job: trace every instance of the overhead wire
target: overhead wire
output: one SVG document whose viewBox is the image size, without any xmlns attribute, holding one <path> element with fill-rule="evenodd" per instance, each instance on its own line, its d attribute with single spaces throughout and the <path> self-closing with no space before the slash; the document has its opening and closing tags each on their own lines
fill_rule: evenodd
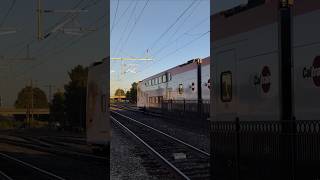
<svg viewBox="0 0 320 180">
<path fill-rule="evenodd" d="M 71 15 L 71 13 L 68 13 L 65 15 L 57 22 L 49 28 L 46 29 L 46 31 L 48 31 L 59 24 Z M 100 2 L 102 2 L 102 0 L 96 0 L 90 3 L 88 3 L 83 7 L 81 8 L 82 10 L 90 8 L 96 5 Z M 50 38 L 46 41 L 47 44 L 45 44 L 33 52 L 40 52 L 46 47 L 42 47 L 48 45 L 48 42 L 49 42 L 55 39 L 58 35 L 56 34 Z M 75 9 L 79 7 L 85 0 L 80 0 L 71 8 L 74 9 Z M 32 38 L 32 40 L 28 42 L 24 43 L 24 47 L 28 46 L 26 45 L 30 45 L 35 42 L 36 42 L 36 39 L 34 38 Z M 23 49 L 19 51 L 21 52 Z M 17 56 L 18 52 L 16 55 Z"/>
<path fill-rule="evenodd" d="M 39 53 L 39 51 L 41 55 L 41 51 L 43 54 L 43 51 L 42 50 L 48 46 L 49 42 L 53 41 L 54 39 L 58 37 L 59 34 L 57 33 L 55 34 L 50 38 L 46 40 L 46 44 L 45 44 L 36 50 L 35 49 L 34 53 Z M 102 2 L 102 0 L 97 0 L 90 3 L 88 3 L 83 7 L 79 9 L 85 10 L 84 9 L 92 8 L 91 7 L 96 5 L 100 2 Z M 62 17 L 57 23 L 50 28 L 47 29 L 48 32 L 48 29 L 51 29 L 59 24 L 67 18 L 70 17 L 71 13 L 68 13 Z M 79 7 L 85 0 L 80 0 L 71 8 L 74 9 L 75 9 Z M 64 42 L 68 42 L 69 41 L 68 39 Z"/>
<path fill-rule="evenodd" d="M 46 53 L 42 58 L 46 57 L 50 55 L 55 55 L 59 54 L 63 52 L 67 49 L 71 47 L 77 43 L 82 39 L 87 37 L 95 32 L 97 32 L 102 29 L 106 26 L 106 23 L 104 23 L 104 24 L 98 27 L 97 31 L 91 32 L 72 41 L 68 44 L 63 45 L 65 46 L 60 46 L 60 49 L 56 49 L 53 51 L 49 53 Z M 23 72 L 22 71 L 21 76 L 17 76 L 15 77 L 19 78 L 26 73 L 35 68 L 49 61 L 49 59 L 42 61 L 37 64 L 33 65 L 32 67 L 27 69 Z M 101 21 L 102 19 L 102 17 L 106 17 L 105 13 L 103 16 L 99 17 L 97 21 Z"/>
<path fill-rule="evenodd" d="M 200 26 L 201 25 L 208 20 L 209 20 L 210 17 L 207 17 L 203 19 L 189 29 L 175 39 L 167 43 L 160 48 L 155 52 L 154 51 L 153 56 L 155 56 L 161 52 L 165 49 L 169 47 L 175 43 L 173 42 L 176 42 L 189 33 Z M 199 33 L 200 35 L 203 33 Z"/>
<path fill-rule="evenodd" d="M 100 2 L 102 2 L 102 0 L 98 0 L 94 1 L 91 3 L 89 3 L 80 9 L 84 10 L 90 8 L 96 5 Z M 58 37 L 59 34 L 57 33 L 55 34 L 54 35 L 54 36 L 47 40 L 46 44 L 47 43 L 48 46 L 48 42 L 49 42 L 53 40 Z M 82 4 L 85 0 L 81 0 L 71 9 L 75 9 Z M 64 19 L 70 16 L 70 13 L 69 13 L 66 15 L 62 18 L 61 17 L 60 24 Z M 42 52 L 42 51 L 45 47 L 42 46 L 42 47 L 37 50 L 36 52 Z M 68 40 L 64 41 L 66 42 L 70 41 Z M 59 24 L 60 23 L 55 23 L 57 24 L 55 26 Z"/>
<path fill-rule="evenodd" d="M 115 12 L 112 25 L 111 28 L 111 33 L 113 31 L 116 20 L 117 15 L 119 6 L 119 0 L 117 0 L 117 3 Z"/>
<path fill-rule="evenodd" d="M 121 46 L 121 43 L 123 39 L 124 35 L 128 28 L 130 22 L 133 17 L 133 15 L 137 7 L 138 1 L 136 1 L 135 5 L 132 10 L 127 22 L 125 27 L 122 32 L 122 34 L 119 41 L 118 42 L 116 48 L 114 52 L 114 54 L 118 54 L 117 51 Z"/>
<path fill-rule="evenodd" d="M 23 49 L 25 49 L 27 45 L 31 45 L 36 42 L 36 38 L 32 37 L 31 36 L 31 40 L 29 40 L 27 39 L 19 43 L 19 46 L 23 47 L 19 50 L 17 52 L 14 57 L 17 57 L 19 53 L 23 51 Z M 80 0 L 73 6 L 73 10 L 74 9 L 81 5 L 85 0 Z M 60 22 L 70 15 L 71 14 L 68 14 L 66 15 L 59 20 L 59 22 Z M 44 48 L 42 47 L 41 47 L 37 50 L 35 51 L 38 52 Z M 55 37 L 54 35 L 54 37 L 49 39 L 48 41 L 50 41 L 50 39 L 54 39 Z M 53 26 L 51 27 L 53 27 L 58 24 L 58 22 Z M 49 29 L 48 27 L 47 31 Z M 15 45 L 14 47 L 16 47 Z M 10 47 L 11 49 L 11 46 Z"/>
<path fill-rule="evenodd" d="M 8 10 L 5 15 L 2 19 L 0 25 L 0 27 L 2 27 L 7 19 L 9 15 L 13 9 L 16 3 L 16 0 L 12 0 L 12 2 Z"/>
<path fill-rule="evenodd" d="M 29 69 L 24 71 L 22 74 L 22 75 L 35 67 L 36 67 L 42 64 L 47 61 L 41 61 L 41 62 L 33 66 Z M 91 6 L 85 5 L 87 6 L 84 7 L 89 8 L 95 5 L 97 5 L 98 2 L 101 2 L 101 0 L 99 0 L 95 1 L 96 2 L 90 4 Z M 71 46 L 81 39 L 87 36 L 88 35 L 84 35 L 79 38 L 79 40 L 74 40 L 70 43 L 71 45 Z M 104 15 L 98 18 L 96 22 L 97 23 L 106 17 L 107 16 L 104 12 Z M 73 9 L 77 8 L 84 0 L 80 0 L 74 7 Z M 56 38 L 57 36 L 57 34 L 55 34 L 55 36 L 49 39 L 47 42 L 48 44 L 48 41 Z M 40 52 L 38 51 L 44 48 L 44 46 L 41 46 L 41 48 L 36 52 Z M 41 54 L 38 54 L 37 57 L 42 56 Z M 89 32 L 91 33 L 87 33 L 89 34 L 93 33 L 93 32 Z M 57 51 L 53 51 L 54 54 Z M 48 54 L 53 54 L 51 53 L 45 53 Z M 65 41 L 68 42 L 69 42 L 69 40 Z M 101 28 L 100 26 L 98 29 Z M 104 26 L 106 25 L 105 23 Z M 65 17 L 67 17 L 66 15 Z M 93 31 L 95 32 L 97 31 Z"/>
<path fill-rule="evenodd" d="M 208 31 L 201 34 L 201 35 L 196 38 L 194 38 L 190 41 L 189 41 L 185 44 L 181 46 L 173 51 L 158 59 L 160 60 L 156 61 L 155 61 L 148 66 L 145 66 L 144 69 L 136 73 L 138 73 L 142 72 L 149 68 L 153 65 L 158 63 L 162 61 L 166 58 L 176 53 L 182 49 L 188 46 L 194 42 L 200 39 L 206 35 L 209 34 L 210 31 Z"/>
<path fill-rule="evenodd" d="M 169 53 L 168 53 L 160 58 L 159 59 L 158 61 L 154 61 L 154 62 L 146 66 L 144 66 L 143 70 L 138 71 L 132 76 L 130 77 L 134 77 L 137 76 L 138 73 L 141 73 L 148 69 L 154 65 L 162 61 L 166 58 L 178 52 L 184 48 L 185 48 L 196 41 L 202 38 L 211 32 L 209 31 L 207 31 L 203 33 L 199 36 L 195 38 L 194 38 L 178 48 Z"/>
<path fill-rule="evenodd" d="M 174 22 L 174 23 L 169 26 L 160 36 L 153 44 L 150 49 L 151 49 L 154 47 L 155 43 L 159 42 L 165 35 L 167 33 L 171 30 L 188 11 L 197 1 L 199 3 L 197 4 L 196 4 L 192 11 L 184 20 L 180 25 L 174 32 L 169 39 L 169 40 L 179 31 L 182 26 L 191 16 L 195 11 L 198 6 L 199 6 L 201 2 L 195 0 L 182 12 Z M 209 33 L 209 32 L 201 33 L 199 37 L 193 39 L 187 43 L 171 52 L 160 58 L 162 59 L 158 61 L 153 63 L 146 67 L 141 71 L 137 72 L 137 73 L 141 72 L 162 60 L 167 57 L 177 52 L 186 47 L 197 40 Z M 190 32 L 199 26 L 193 26 L 192 28 L 188 30 L 176 39 L 173 41 L 177 41 L 183 37 L 186 33 Z M 208 18 L 207 16 L 206 18 L 200 21 L 201 22 L 196 25 L 199 25 L 205 22 Z M 167 47 L 167 44 L 160 49 L 160 51 L 157 51 L 157 54 Z M 121 48 L 120 52 L 122 50 Z"/>
<path fill-rule="evenodd" d="M 175 20 L 160 36 L 154 41 L 150 47 L 151 48 L 147 48 L 150 50 L 153 49 L 162 38 L 172 29 L 185 14 L 197 1 L 198 0 L 193 0 L 187 7 L 187 8 L 183 10 L 183 11 Z"/>
<path fill-rule="evenodd" d="M 127 7 L 123 12 L 119 18 L 118 20 L 113 27 L 113 29 L 111 29 L 110 35 L 111 35 L 114 29 L 120 22 L 120 21 L 125 14 L 126 14 L 128 10 L 132 5 L 134 2 L 133 0 L 131 1 L 130 2 L 130 3 Z"/>
<path fill-rule="evenodd" d="M 193 8 L 189 14 L 189 15 L 186 16 L 182 22 L 182 23 L 179 24 L 179 25 L 174 32 L 168 39 L 167 41 L 169 42 L 179 31 L 187 21 L 187 20 L 191 18 L 191 17 L 194 13 L 201 3 L 203 1 L 199 0 L 201 1 L 197 1 L 197 3 Z"/>
<path fill-rule="evenodd" d="M 147 0 L 145 4 L 139 14 L 137 19 L 135 20 L 134 24 L 129 33 L 126 39 L 122 45 L 119 52 L 123 51 L 123 50 L 129 39 L 136 26 L 138 22 L 141 18 L 143 13 L 148 5 L 150 1 L 151 0 Z"/>
</svg>

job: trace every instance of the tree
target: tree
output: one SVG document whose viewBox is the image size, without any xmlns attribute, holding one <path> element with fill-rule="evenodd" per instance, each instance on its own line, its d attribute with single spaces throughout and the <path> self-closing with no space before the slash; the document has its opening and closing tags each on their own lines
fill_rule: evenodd
<svg viewBox="0 0 320 180">
<path fill-rule="evenodd" d="M 32 100 L 33 102 L 33 108 L 48 108 L 48 101 L 45 93 L 44 92 L 44 91 L 37 87 L 33 88 L 31 86 L 27 86 L 23 88 L 18 94 L 17 100 L 15 102 L 15 107 L 18 108 L 31 108 L 32 106 Z"/>
<path fill-rule="evenodd" d="M 56 92 L 53 97 L 52 102 L 50 105 L 50 118 L 55 121 L 60 122 L 60 124 L 64 125 L 65 127 L 65 98 L 64 93 L 60 92 Z"/>
<path fill-rule="evenodd" d="M 118 88 L 115 92 L 115 96 L 125 96 L 125 94 L 124 90 L 119 88 L 119 90 Z"/>
<path fill-rule="evenodd" d="M 125 95 L 127 100 L 129 100 L 130 96 L 130 91 L 127 91 Z"/>
<path fill-rule="evenodd" d="M 137 85 L 139 85 L 135 82 L 131 84 L 131 87 L 129 91 L 127 91 L 126 95 L 126 99 L 127 99 L 132 103 L 136 103 L 137 101 Z"/>
<path fill-rule="evenodd" d="M 85 128 L 86 106 L 86 89 L 88 72 L 88 68 L 86 68 L 80 65 L 79 65 L 75 67 L 68 73 L 70 79 L 69 83 L 65 85 L 65 94 L 64 92 L 65 100 L 65 110 L 68 123 L 74 127 L 78 127 Z"/>
</svg>

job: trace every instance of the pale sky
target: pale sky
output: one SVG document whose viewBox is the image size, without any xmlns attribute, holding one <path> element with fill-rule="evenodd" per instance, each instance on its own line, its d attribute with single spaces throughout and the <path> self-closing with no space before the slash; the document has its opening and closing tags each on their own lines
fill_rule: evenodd
<svg viewBox="0 0 320 180">
<path fill-rule="evenodd" d="M 113 90 L 120 87 L 127 90 L 132 82 L 141 80 L 147 77 L 197 57 L 203 58 L 209 56 L 209 27 L 210 5 L 209 0 L 197 0 L 192 4 L 193 0 L 150 0 L 146 7 L 142 10 L 147 0 L 119 0 L 117 15 L 113 26 L 114 17 L 118 0 L 42 0 L 44 9 L 58 10 L 86 8 L 89 12 L 81 14 L 66 27 L 83 27 L 98 28 L 98 30 L 82 36 L 73 36 L 60 33 L 55 34 L 43 41 L 36 41 L 36 0 L 18 0 L 12 5 L 13 0 L 0 0 L 0 28 L 16 28 L 17 34 L 0 35 L 0 57 L 4 56 L 4 60 L 0 58 L 0 93 L 4 106 L 12 106 L 17 96 L 18 91 L 33 80 L 34 84 L 48 93 L 48 85 L 54 85 L 53 90 L 62 89 L 64 84 L 68 81 L 67 71 L 78 64 L 86 66 L 95 61 L 99 61 L 106 56 L 107 36 L 105 31 L 106 5 L 110 2 L 110 28 L 114 28 L 111 34 L 111 57 L 145 57 L 148 49 L 148 55 L 154 59 L 152 62 L 142 62 L 132 61 L 125 63 L 132 68 L 120 79 L 120 62 L 111 62 L 111 95 Z M 46 32 L 54 27 L 56 23 L 63 21 L 64 14 L 46 14 L 44 18 L 44 28 Z M 211 5 L 215 11 L 226 9 L 243 2 L 245 0 L 215 0 Z M 15 61 L 11 58 L 22 58 L 26 56 L 28 43 L 30 47 L 30 57 L 36 57 L 36 61 Z M 174 25 L 173 24 L 185 9 L 187 10 Z M 167 34 L 163 34 L 170 26 L 173 25 Z"/>
<path fill-rule="evenodd" d="M 247 2 L 247 0 L 212 0 L 212 4 L 209 0 L 149 0 L 139 0 L 135 1 L 127 0 L 117 0 L 111 0 L 111 10 L 110 14 L 111 22 L 110 28 L 113 30 L 111 34 L 111 57 L 136 57 L 140 58 L 147 57 L 152 57 L 153 61 L 149 62 L 133 61 L 127 61 L 123 63 L 128 67 L 128 71 L 121 76 L 121 63 L 118 61 L 111 61 L 111 89 L 110 93 L 112 96 L 117 88 L 121 88 L 128 91 L 132 82 L 139 81 L 160 72 L 195 58 L 204 58 L 210 55 L 210 21 L 210 4 L 214 13 Z M 143 15 L 139 18 L 140 12 Z M 112 26 L 114 22 L 115 26 Z"/>
</svg>

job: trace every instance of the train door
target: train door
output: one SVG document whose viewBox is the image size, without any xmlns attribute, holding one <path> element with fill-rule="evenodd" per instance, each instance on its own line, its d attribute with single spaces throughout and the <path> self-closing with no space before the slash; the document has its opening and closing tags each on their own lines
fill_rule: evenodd
<svg viewBox="0 0 320 180">
<path fill-rule="evenodd" d="M 220 120 L 233 120 L 237 117 L 236 108 L 236 57 L 235 52 L 232 48 L 231 50 L 221 51 L 223 52 L 217 52 L 215 61 L 215 65 L 214 70 L 217 81 L 217 86 L 215 86 L 215 92 L 217 92 L 214 107 L 216 113 L 214 118 L 219 121 Z"/>
<path fill-rule="evenodd" d="M 163 100 L 163 96 L 159 96 L 158 99 L 159 97 L 158 103 L 159 101 L 159 107 L 162 108 Z"/>
<path fill-rule="evenodd" d="M 145 102 L 144 106 L 147 107 L 149 107 L 149 100 L 150 102 L 148 94 L 146 92 L 145 97 Z"/>
</svg>

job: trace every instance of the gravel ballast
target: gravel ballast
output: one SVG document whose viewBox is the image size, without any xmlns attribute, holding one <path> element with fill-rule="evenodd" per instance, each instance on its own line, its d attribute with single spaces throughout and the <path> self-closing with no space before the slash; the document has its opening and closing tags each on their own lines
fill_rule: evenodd
<svg viewBox="0 0 320 180">
<path fill-rule="evenodd" d="M 148 174 L 145 168 L 142 164 L 143 160 L 137 155 L 134 153 L 137 151 L 135 146 L 131 139 L 130 139 L 124 134 L 114 125 L 112 125 L 112 136 L 110 150 L 110 179 L 113 180 L 131 180 L 129 179 L 135 180 L 139 179 L 140 180 L 153 180 L 158 179 L 149 175 Z"/>
<path fill-rule="evenodd" d="M 166 133 L 167 133 L 172 136 L 182 140 L 190 144 L 207 152 L 210 152 L 210 145 L 209 126 L 208 129 L 193 129 L 195 128 L 190 126 L 184 125 L 184 127 L 183 127 L 178 124 L 169 121 L 173 121 L 174 120 L 163 119 L 165 118 L 155 117 L 150 115 L 146 115 L 142 113 L 124 110 L 119 110 L 117 112 L 132 118 L 148 125 Z"/>
</svg>

